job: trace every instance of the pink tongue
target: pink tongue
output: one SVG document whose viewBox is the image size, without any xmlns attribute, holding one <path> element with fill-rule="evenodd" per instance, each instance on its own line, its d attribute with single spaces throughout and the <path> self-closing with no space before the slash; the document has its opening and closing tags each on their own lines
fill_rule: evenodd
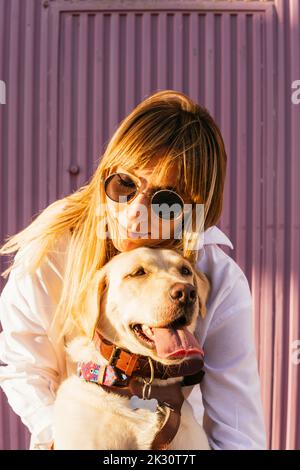
<svg viewBox="0 0 300 470">
<path fill-rule="evenodd" d="M 163 358 L 178 357 L 186 355 L 190 355 L 202 353 L 202 350 L 194 335 L 189 332 L 186 328 L 179 329 L 171 328 L 152 328 L 154 336 L 154 340 L 158 356 Z"/>
</svg>

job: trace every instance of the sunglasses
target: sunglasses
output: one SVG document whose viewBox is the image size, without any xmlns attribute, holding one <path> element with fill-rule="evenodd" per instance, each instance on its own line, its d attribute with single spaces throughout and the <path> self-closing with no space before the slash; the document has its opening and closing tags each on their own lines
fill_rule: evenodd
<svg viewBox="0 0 300 470">
<path fill-rule="evenodd" d="M 141 186 L 138 178 L 136 179 L 129 175 L 124 173 L 113 173 L 106 178 L 104 182 L 104 189 L 106 194 L 112 201 L 120 203 L 130 203 L 139 193 L 144 194 L 141 190 Z M 181 217 L 184 211 L 184 202 L 181 196 L 174 191 L 169 189 L 162 189 L 154 192 L 151 196 L 151 207 L 154 212 L 160 219 L 167 220 L 175 220 Z"/>
</svg>

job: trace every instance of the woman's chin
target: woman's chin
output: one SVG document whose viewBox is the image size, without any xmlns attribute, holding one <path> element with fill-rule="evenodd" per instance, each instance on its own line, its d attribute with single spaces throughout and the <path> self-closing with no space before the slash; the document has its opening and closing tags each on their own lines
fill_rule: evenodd
<svg viewBox="0 0 300 470">
<path fill-rule="evenodd" d="M 150 238 L 130 239 L 119 239 L 115 240 L 115 239 L 112 240 L 115 247 L 119 252 L 128 251 L 134 249 L 141 246 L 152 246 L 160 244 L 163 240 L 157 239 L 152 239 L 149 237 Z"/>
</svg>

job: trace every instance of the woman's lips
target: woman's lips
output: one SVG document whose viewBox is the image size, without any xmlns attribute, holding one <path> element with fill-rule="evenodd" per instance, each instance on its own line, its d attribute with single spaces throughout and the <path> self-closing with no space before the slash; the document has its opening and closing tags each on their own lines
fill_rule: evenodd
<svg viewBox="0 0 300 470">
<path fill-rule="evenodd" d="M 127 232 L 129 237 L 132 238 L 141 238 L 146 237 L 148 238 L 149 233 L 143 233 L 131 232 Z"/>
<path fill-rule="evenodd" d="M 134 238 L 139 238 L 146 237 L 148 238 L 149 233 L 132 232 L 128 230 L 122 226 L 120 224 L 121 231 L 124 235 L 126 239 L 127 237 Z"/>
</svg>

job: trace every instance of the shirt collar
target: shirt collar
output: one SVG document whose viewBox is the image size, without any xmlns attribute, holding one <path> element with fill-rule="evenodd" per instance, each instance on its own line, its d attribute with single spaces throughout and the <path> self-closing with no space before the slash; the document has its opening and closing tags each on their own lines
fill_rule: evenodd
<svg viewBox="0 0 300 470">
<path fill-rule="evenodd" d="M 219 244 L 228 246 L 232 249 L 235 249 L 234 248 L 229 238 L 216 226 L 212 226 L 205 230 L 204 234 L 203 245 L 215 244 Z"/>
</svg>

